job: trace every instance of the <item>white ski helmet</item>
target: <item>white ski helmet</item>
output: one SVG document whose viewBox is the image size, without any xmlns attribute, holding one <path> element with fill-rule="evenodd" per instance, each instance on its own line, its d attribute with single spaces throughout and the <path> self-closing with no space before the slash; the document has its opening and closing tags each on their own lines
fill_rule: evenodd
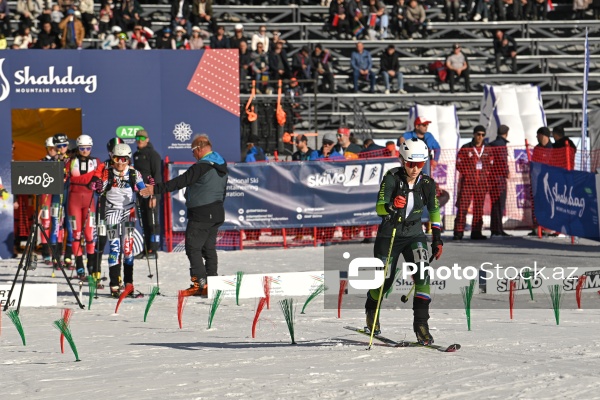
<svg viewBox="0 0 600 400">
<path fill-rule="evenodd" d="M 427 161 L 429 157 L 429 151 L 428 147 L 424 141 L 420 139 L 416 138 L 405 140 L 405 141 L 400 147 L 400 155 L 404 161 L 414 162 L 418 162 Z"/>
<path fill-rule="evenodd" d="M 113 156 L 120 157 L 126 157 L 131 158 L 131 153 L 132 155 L 131 149 L 129 145 L 125 143 L 119 143 L 114 147 L 113 152 Z"/>
<path fill-rule="evenodd" d="M 93 142 L 92 138 L 88 135 L 81 135 L 76 139 L 77 146 L 93 146 Z"/>
<path fill-rule="evenodd" d="M 47 138 L 45 142 L 45 147 L 55 147 L 54 142 L 54 137 L 52 136 L 48 138 Z"/>
</svg>

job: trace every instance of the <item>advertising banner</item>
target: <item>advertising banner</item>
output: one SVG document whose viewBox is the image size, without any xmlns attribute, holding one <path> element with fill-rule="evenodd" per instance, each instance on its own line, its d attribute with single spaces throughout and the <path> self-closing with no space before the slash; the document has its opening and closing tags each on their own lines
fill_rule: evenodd
<svg viewBox="0 0 600 400">
<path fill-rule="evenodd" d="M 225 205 L 226 219 L 222 229 L 246 229 L 364 225 L 379 224 L 381 220 L 376 214 L 375 205 L 379 185 L 384 173 L 400 164 L 394 159 L 378 159 L 376 160 L 358 160 L 334 162 L 293 162 L 234 164 L 229 164 L 229 175 Z M 186 226 L 186 211 L 183 190 L 173 195 L 172 213 L 174 231 L 184 231 Z M 178 176 L 189 168 L 190 164 L 171 164 L 169 168 L 171 177 Z"/>
<path fill-rule="evenodd" d="M 531 178 L 534 202 L 534 208 L 535 216 L 540 226 L 564 233 L 568 235 L 582 237 L 595 240 L 600 240 L 598 212 L 598 184 L 600 176 L 592 173 L 577 171 L 569 171 L 562 168 L 549 166 L 541 163 L 531 162 Z"/>
<path fill-rule="evenodd" d="M 0 183 L 10 192 L 10 171 L 11 149 L 8 142 L 12 136 L 13 114 L 14 110 L 49 109 L 81 110 L 81 127 L 71 132 L 44 131 L 42 139 L 24 135 L 14 140 L 18 148 L 39 146 L 41 153 L 31 160 L 40 160 L 44 155 L 43 139 L 58 133 L 66 133 L 71 140 L 82 134 L 90 135 L 94 139 L 95 145 L 92 155 L 105 159 L 106 155 L 105 145 L 110 138 L 121 137 L 136 150 L 135 135 L 140 128 L 147 130 L 153 146 L 163 158 L 167 156 L 173 161 L 193 160 L 190 150 L 194 134 L 207 133 L 214 146 L 226 160 L 238 160 L 240 156 L 239 93 L 239 63 L 237 49 L 180 52 L 155 51 L 149 52 L 108 52 L 65 50 L 60 52 L 44 52 L 34 51 L 4 52 L 0 59 L 0 134 L 5 143 L 0 148 Z M 5 240 L 12 232 L 12 207 L 0 207 L 0 242 L 7 244 L 0 247 L 0 258 L 12 256 L 12 239 Z"/>
</svg>

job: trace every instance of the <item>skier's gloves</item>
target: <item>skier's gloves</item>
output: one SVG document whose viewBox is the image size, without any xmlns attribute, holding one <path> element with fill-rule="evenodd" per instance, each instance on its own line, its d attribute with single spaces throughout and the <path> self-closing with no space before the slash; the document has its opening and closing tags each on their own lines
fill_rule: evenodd
<svg viewBox="0 0 600 400">
<path fill-rule="evenodd" d="M 432 251 L 432 255 L 429 260 L 430 264 L 434 258 L 438 261 L 441 257 L 443 252 L 443 243 L 441 239 L 441 232 L 439 227 L 432 227 L 432 242 L 431 247 Z"/>
<path fill-rule="evenodd" d="M 394 207 L 397 209 L 401 209 L 405 207 L 407 202 L 406 197 L 402 196 L 396 196 L 394 200 Z"/>
<path fill-rule="evenodd" d="M 100 192 L 101 192 L 103 184 L 102 185 L 102 180 L 97 177 L 93 177 L 88 186 L 88 188 L 99 193 Z"/>
<path fill-rule="evenodd" d="M 148 176 L 147 179 L 147 183 L 150 185 L 155 185 L 155 181 L 153 177 L 152 176 Z"/>
</svg>

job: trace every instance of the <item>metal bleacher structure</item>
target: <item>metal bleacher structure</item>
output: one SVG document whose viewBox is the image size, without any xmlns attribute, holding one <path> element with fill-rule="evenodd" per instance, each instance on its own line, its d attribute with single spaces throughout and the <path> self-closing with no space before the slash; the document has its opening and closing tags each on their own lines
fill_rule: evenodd
<svg viewBox="0 0 600 400">
<path fill-rule="evenodd" d="M 248 37 L 263 24 L 271 31 L 278 29 L 288 45 L 287 51 L 290 58 L 304 45 L 311 47 L 319 43 L 332 52 L 337 94 L 312 93 L 304 95 L 302 108 L 296 128 L 298 132 L 321 132 L 334 129 L 342 122 L 353 126 L 360 121 L 360 129 L 368 129 L 374 137 L 387 138 L 405 128 L 409 107 L 415 104 L 456 104 L 462 134 L 468 136 L 473 126 L 478 124 L 483 84 L 531 84 L 540 86 L 548 126 L 562 125 L 570 133 L 581 131 L 585 29 L 589 29 L 590 67 L 588 95 L 588 109 L 600 108 L 600 20 L 571 20 L 569 12 L 571 4 L 558 4 L 549 17 L 557 19 L 542 21 L 462 22 L 443 22 L 443 9 L 441 5 L 427 9 L 427 16 L 430 20 L 427 39 L 363 41 L 366 49 L 372 52 L 377 72 L 379 64 L 379 54 L 390 44 L 394 44 L 401 57 L 401 69 L 407 94 L 383 95 L 383 85 L 378 78 L 377 94 L 370 94 L 366 92 L 351 93 L 350 58 L 357 41 L 334 39 L 325 26 L 329 8 L 301 3 L 295 5 L 229 6 L 213 5 L 214 18 L 231 33 L 236 23 L 242 23 Z M 460 80 L 456 93 L 449 93 L 448 84 L 438 82 L 426 67 L 435 60 L 444 60 L 454 42 L 460 42 L 464 52 L 470 59 L 472 93 L 465 93 Z M 496 29 L 503 29 L 517 39 L 518 51 L 517 63 L 518 73 L 510 73 L 506 65 L 498 72 L 495 67 L 491 32 Z M 144 4 L 144 17 L 151 22 L 151 28 L 156 32 L 169 24 L 170 4 Z M 85 48 L 99 49 L 99 38 L 85 39 Z M 269 101 L 277 96 L 259 94 L 256 98 Z M 246 104 L 248 93 L 241 94 L 241 104 Z M 11 10 L 16 10 L 16 2 L 10 1 Z"/>
</svg>

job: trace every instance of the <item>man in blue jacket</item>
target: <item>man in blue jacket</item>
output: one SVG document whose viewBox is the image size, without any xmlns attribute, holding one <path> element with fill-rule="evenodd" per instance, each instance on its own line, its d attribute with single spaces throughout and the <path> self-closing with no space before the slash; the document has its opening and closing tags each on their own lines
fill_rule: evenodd
<svg viewBox="0 0 600 400">
<path fill-rule="evenodd" d="M 228 175 L 227 163 L 222 156 L 212 150 L 212 145 L 207 135 L 198 135 L 193 141 L 191 147 L 192 152 L 197 162 L 181 175 L 166 182 L 147 186 L 139 192 L 143 196 L 171 192 L 186 188 L 185 195 L 188 221 L 185 236 L 185 250 L 190 263 L 191 287 L 183 291 L 185 296 L 206 296 L 208 292 L 207 283 L 207 276 L 217 276 L 218 262 L 216 247 L 217 231 L 224 221 L 225 217 L 224 204 Z"/>
<path fill-rule="evenodd" d="M 422 139 L 427 145 L 430 151 L 434 155 L 430 155 L 430 159 L 423 170 L 424 174 L 430 174 L 430 170 L 436 166 L 440 156 L 441 150 L 440 145 L 432 134 L 428 130 L 428 126 L 432 122 L 423 117 L 418 117 L 414 123 L 414 130 L 405 133 L 399 138 L 397 143 L 398 147 L 405 141 L 414 138 Z"/>
<path fill-rule="evenodd" d="M 365 50 L 362 42 L 358 42 L 356 45 L 356 51 L 353 52 L 351 56 L 351 65 L 353 69 L 353 89 L 354 93 L 358 93 L 358 82 L 359 76 L 369 80 L 370 86 L 370 94 L 375 92 L 376 75 L 373 71 L 373 63 L 371 53 L 367 50 Z"/>
</svg>

